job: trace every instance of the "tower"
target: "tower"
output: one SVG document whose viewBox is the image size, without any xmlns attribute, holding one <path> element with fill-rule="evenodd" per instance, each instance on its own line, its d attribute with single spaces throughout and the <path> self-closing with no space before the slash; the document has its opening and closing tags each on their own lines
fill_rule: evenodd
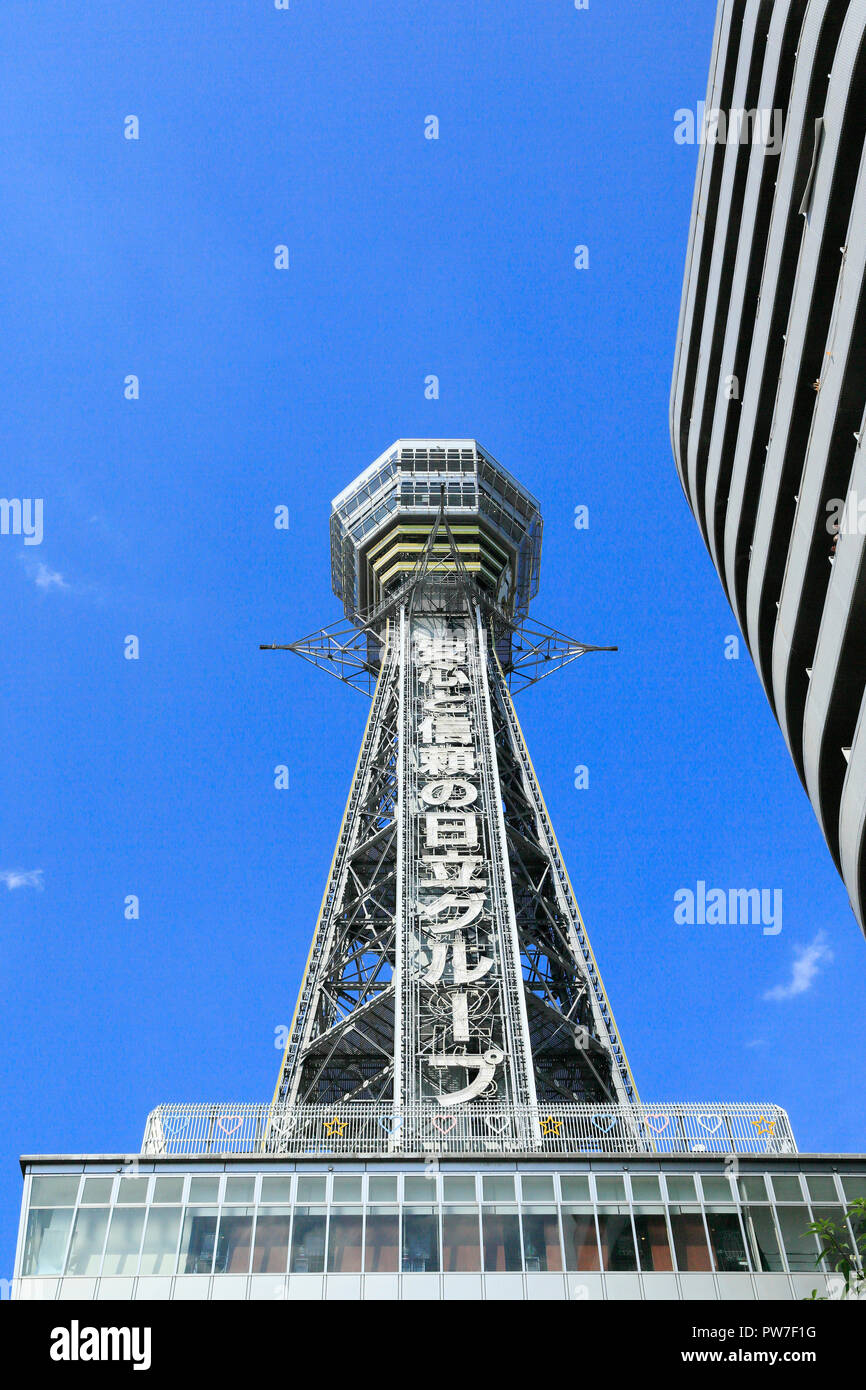
<svg viewBox="0 0 866 1390">
<path fill-rule="evenodd" d="M 634 1082 L 515 711 L 511 694 L 592 649 L 529 619 L 529 605 L 538 590 L 542 523 L 537 501 L 474 440 L 399 440 L 334 500 L 331 517 L 332 587 L 344 606 L 344 620 L 288 648 L 371 695 L 371 707 L 277 1084 L 273 1106 L 289 1122 L 310 1107 L 337 1107 L 339 1123 L 366 1128 L 364 1110 L 393 1130 L 394 1147 L 423 1148 L 425 1132 L 526 1152 L 543 1142 L 541 1106 L 636 1102 Z"/>
</svg>

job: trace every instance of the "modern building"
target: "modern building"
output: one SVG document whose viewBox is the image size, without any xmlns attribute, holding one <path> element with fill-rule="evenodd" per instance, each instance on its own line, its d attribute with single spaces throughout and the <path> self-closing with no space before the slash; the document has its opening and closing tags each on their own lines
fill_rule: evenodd
<svg viewBox="0 0 866 1390">
<path fill-rule="evenodd" d="M 708 89 L 692 123 L 679 111 L 678 139 L 694 136 L 700 145 L 671 397 L 670 428 L 679 478 L 861 925 L 866 926 L 866 457 L 863 450 L 866 397 L 866 5 L 860 0 L 720 0 Z"/>
<path fill-rule="evenodd" d="M 148 1117 L 141 1154 L 27 1157 L 14 1293 L 21 1298 L 635 1299 L 797 1297 L 828 1286 L 808 1224 L 866 1193 L 866 1157 L 799 1156 L 785 1112 L 770 1104 L 642 1104 L 515 711 L 512 695 L 593 649 L 527 616 L 539 579 L 541 517 L 536 500 L 473 440 L 400 440 L 333 502 L 331 524 L 333 580 L 345 617 L 290 648 L 371 698 L 369 714 L 272 1103 L 162 1105 Z"/>
</svg>

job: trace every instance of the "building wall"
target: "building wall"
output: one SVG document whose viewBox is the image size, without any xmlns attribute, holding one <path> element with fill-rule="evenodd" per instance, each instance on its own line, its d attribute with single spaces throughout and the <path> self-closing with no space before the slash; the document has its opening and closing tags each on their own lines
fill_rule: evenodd
<svg viewBox="0 0 866 1390">
<path fill-rule="evenodd" d="M 568 1299 L 791 1299 L 827 1292 L 826 1274 L 815 1266 L 819 1247 L 805 1229 L 813 1219 L 840 1218 L 847 1202 L 866 1194 L 866 1157 L 697 1160 L 510 1162 L 304 1163 L 196 1160 L 156 1161 L 147 1165 L 97 1156 L 85 1159 L 28 1159 L 13 1296 L 20 1299 Z"/>
<path fill-rule="evenodd" d="M 854 0 L 720 0 L 691 222 L 671 399 L 671 436 L 679 477 L 862 927 L 866 921 L 866 550 L 866 461 L 863 450 L 866 397 L 866 158 L 866 3 Z M 739 112 L 766 113 L 756 140 L 757 122 L 740 120 Z M 833 531 L 848 498 L 847 520 L 838 536 Z"/>
</svg>

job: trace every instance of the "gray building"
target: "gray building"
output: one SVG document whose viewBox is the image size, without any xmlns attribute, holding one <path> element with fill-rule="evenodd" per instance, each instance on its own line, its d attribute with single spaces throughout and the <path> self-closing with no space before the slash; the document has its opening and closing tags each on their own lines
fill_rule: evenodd
<svg viewBox="0 0 866 1390">
<path fill-rule="evenodd" d="M 860 0 L 721 0 L 718 11 L 707 95 L 693 119 L 679 111 L 678 139 L 700 143 L 670 406 L 671 439 L 682 485 L 862 928 L 866 922 L 866 573 L 866 457 L 863 450 L 866 395 L 866 158 L 866 5 Z"/>
</svg>

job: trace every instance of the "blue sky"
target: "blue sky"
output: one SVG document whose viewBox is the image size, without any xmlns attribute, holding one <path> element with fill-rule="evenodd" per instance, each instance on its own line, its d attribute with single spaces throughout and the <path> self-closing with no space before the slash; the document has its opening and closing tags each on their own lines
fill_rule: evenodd
<svg viewBox="0 0 866 1390">
<path fill-rule="evenodd" d="M 536 616 L 589 642 L 619 644 L 617 655 L 590 657 L 521 697 L 519 711 L 643 1098 L 774 1101 L 788 1108 L 802 1150 L 861 1151 L 866 947 L 748 656 L 723 658 L 733 619 L 680 489 L 668 439 L 668 397 L 697 151 L 673 142 L 674 112 L 705 97 L 715 0 L 574 7 L 569 0 L 293 1 L 287 13 L 262 0 L 187 5 L 6 0 L 0 12 L 0 44 L 9 57 L 0 104 L 5 211 L 0 259 L 3 495 L 44 498 L 43 544 L 0 535 L 4 647 L 0 847 L 4 1034 L 0 1244 L 10 1273 L 20 1193 L 19 1152 L 134 1152 L 149 1109 L 161 1101 L 270 1099 L 279 1060 L 273 1032 L 289 1022 L 366 712 L 365 700 L 286 653 L 259 653 L 259 642 L 288 641 L 340 616 L 329 586 L 329 500 L 398 436 L 475 436 L 539 497 L 546 523 Z M 697 884 L 782 890 L 783 930 L 675 924 L 674 892 Z M 291 790 L 273 788 L 277 763 L 291 766 Z M 274 270 L 275 245 L 289 245 L 290 270 Z M 289 532 L 273 528 L 276 505 L 290 506 Z M 589 270 L 573 268 L 574 245 L 590 247 Z M 140 140 L 122 138 L 126 115 L 139 116 Z M 123 659 L 126 635 L 139 636 L 140 660 Z M 140 920 L 124 919 L 126 895 L 140 897 Z M 123 399 L 128 374 L 140 377 L 140 400 Z M 589 766 L 589 789 L 574 790 L 575 765 Z M 574 529 L 576 505 L 590 507 L 589 530 Z M 440 139 L 424 140 L 427 115 L 439 116 Z M 427 375 L 440 377 L 440 399 L 424 399 Z"/>
</svg>

